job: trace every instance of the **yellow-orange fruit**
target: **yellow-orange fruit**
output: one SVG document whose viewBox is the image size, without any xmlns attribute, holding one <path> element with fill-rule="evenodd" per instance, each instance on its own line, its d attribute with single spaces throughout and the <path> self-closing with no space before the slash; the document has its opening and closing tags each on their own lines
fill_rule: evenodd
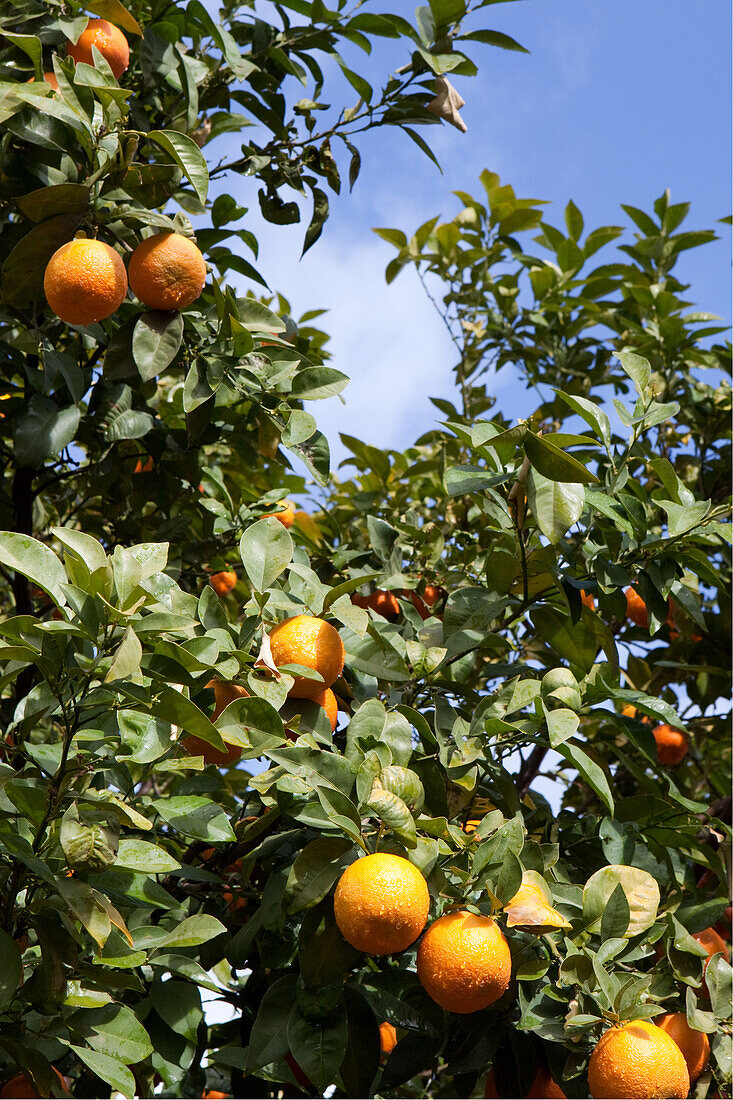
<svg viewBox="0 0 733 1100">
<path fill-rule="evenodd" d="M 709 996 L 705 979 L 706 972 L 711 958 L 716 954 L 722 953 L 726 961 L 730 962 L 730 955 L 725 941 L 713 927 L 708 927 L 700 932 L 694 933 L 693 938 L 704 947 L 707 952 L 707 958 L 704 962 L 703 969 L 703 982 L 701 987 L 701 991 L 705 996 Z"/>
<path fill-rule="evenodd" d="M 201 1096 L 202 1100 L 230 1100 L 232 1094 L 227 1094 L 217 1090 L 209 1090 L 202 1093 Z"/>
<path fill-rule="evenodd" d="M 261 518 L 264 518 L 272 516 L 282 523 L 285 528 L 289 528 L 293 525 L 295 518 L 295 511 L 293 503 L 286 499 L 278 501 L 278 508 L 282 510 L 275 512 L 267 513 Z"/>
<path fill-rule="evenodd" d="M 395 1027 L 390 1023 L 386 1021 L 379 1024 L 380 1042 L 381 1051 L 383 1055 L 388 1056 L 394 1048 L 397 1042 L 397 1036 Z"/>
<path fill-rule="evenodd" d="M 272 657 L 277 668 L 293 663 L 311 669 L 321 675 L 323 682 L 296 676 L 289 693 L 291 697 L 312 699 L 331 685 L 342 673 L 345 655 L 343 643 L 336 629 L 321 618 L 308 615 L 298 615 L 281 622 L 274 628 L 269 636 Z"/>
<path fill-rule="evenodd" d="M 580 595 L 582 603 L 591 610 L 594 611 L 596 606 L 593 596 L 585 592 L 585 590 L 581 590 L 581 594 Z"/>
<path fill-rule="evenodd" d="M 123 261 L 117 252 L 107 244 L 97 240 L 78 238 L 63 245 L 53 254 L 46 267 L 44 275 L 44 292 L 50 308 L 62 320 L 71 325 L 87 325 L 105 318 L 115 312 L 127 294 L 127 277 Z"/>
<path fill-rule="evenodd" d="M 636 707 L 631 704 L 625 704 L 622 709 L 622 716 L 633 718 L 639 717 L 639 713 Z M 648 719 L 642 715 L 640 719 L 642 721 L 647 721 Z"/>
<path fill-rule="evenodd" d="M 213 689 L 215 698 L 215 706 L 212 715 L 212 721 L 216 721 L 226 707 L 237 698 L 249 697 L 247 691 L 242 687 L 231 682 L 212 679 L 204 686 L 208 689 Z"/>
<path fill-rule="evenodd" d="M 612 1028 L 604 1033 L 591 1055 L 588 1071 L 588 1081 L 593 1100 L 681 1100 L 689 1094 L 690 1080 L 685 1060 L 678 1046 L 666 1033 L 649 1020 L 637 1020 L 619 1027 Z"/>
<path fill-rule="evenodd" d="M 420 982 L 432 999 L 448 1011 L 459 1013 L 470 1013 L 487 1007 L 499 999 L 508 988 L 511 976 L 511 956 L 508 944 L 500 928 L 491 918 L 463 910 L 449 913 L 441 917 L 431 925 L 421 942 L 417 958 L 417 971 Z"/>
<path fill-rule="evenodd" d="M 539 1066 L 529 1090 L 523 1095 L 529 1100 L 567 1100 L 566 1095 L 560 1087 L 552 1078 L 548 1069 L 543 1066 Z M 501 1098 L 497 1089 L 493 1069 L 489 1074 L 485 1088 L 484 1097 L 493 1100 L 505 1100 L 509 1095 L 505 1093 Z"/>
<path fill-rule="evenodd" d="M 359 858 L 346 869 L 339 880 L 334 897 L 334 910 L 336 922 L 344 938 L 353 946 L 372 955 L 382 955 L 403 951 L 419 936 L 427 921 L 430 899 L 426 882 L 419 870 L 405 858 L 386 853 L 378 853 Z"/>
<path fill-rule="evenodd" d="M 154 461 L 151 455 L 147 459 L 144 464 L 140 458 L 137 461 L 133 473 L 135 474 L 153 472 L 154 468 Z"/>
<path fill-rule="evenodd" d="M 660 763 L 666 765 L 675 765 L 681 762 L 687 754 L 689 746 L 689 739 L 683 731 L 677 730 L 666 724 L 662 724 L 652 729 L 657 748 L 657 758 Z"/>
<path fill-rule="evenodd" d="M 647 629 L 649 624 L 647 608 L 642 598 L 633 588 L 630 587 L 625 590 L 626 602 L 626 612 L 627 618 L 640 627 Z"/>
<path fill-rule="evenodd" d="M 209 579 L 209 582 L 216 593 L 221 597 L 229 593 L 235 586 L 237 582 L 237 576 L 235 571 L 231 570 L 225 570 L 211 575 Z"/>
<path fill-rule="evenodd" d="M 29 1077 L 21 1072 L 8 1080 L 0 1090 L 0 1099 L 5 1100 L 28 1100 L 39 1096 Z M 64 1093 L 68 1095 L 68 1081 L 56 1069 L 52 1067 Z"/>
<path fill-rule="evenodd" d="M 331 688 L 327 688 L 313 697 L 313 701 L 324 709 L 330 723 L 332 732 L 335 731 L 338 719 L 338 704 L 335 696 Z"/>
<path fill-rule="evenodd" d="M 242 750 L 239 746 L 226 744 L 226 751 L 219 750 L 203 740 L 194 736 L 190 736 L 181 740 L 181 746 L 189 756 L 202 756 L 206 765 L 212 764 L 218 767 L 231 767 L 238 762 L 241 756 Z"/>
<path fill-rule="evenodd" d="M 669 1035 L 681 1050 L 687 1066 L 691 1084 L 703 1073 L 707 1066 L 710 1054 L 710 1043 L 707 1035 L 690 1027 L 687 1021 L 685 1013 L 679 1013 L 666 1014 L 655 1018 L 654 1023 Z"/>
<path fill-rule="evenodd" d="M 128 271 L 130 288 L 140 301 L 151 309 L 167 311 L 184 309 L 200 296 L 206 280 L 206 264 L 200 251 L 190 239 L 174 232 L 161 232 L 145 239 L 137 246 L 130 259 Z"/>
<path fill-rule="evenodd" d="M 97 48 L 109 65 L 117 80 L 129 66 L 129 45 L 121 30 L 106 20 L 101 19 L 90 19 L 76 43 L 67 45 L 67 52 L 77 63 L 81 62 L 94 66 L 93 47 Z"/>
</svg>

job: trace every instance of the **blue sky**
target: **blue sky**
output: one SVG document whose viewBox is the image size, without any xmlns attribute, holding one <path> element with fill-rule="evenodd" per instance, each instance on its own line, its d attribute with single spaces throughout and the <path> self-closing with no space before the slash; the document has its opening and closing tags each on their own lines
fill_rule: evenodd
<svg viewBox="0 0 733 1100">
<path fill-rule="evenodd" d="M 619 0 L 589 4 L 571 0 L 526 0 L 487 7 L 472 23 L 509 33 L 531 50 L 531 56 L 472 44 L 469 52 L 479 66 L 479 76 L 454 80 L 467 103 L 461 112 L 469 128 L 465 135 L 445 124 L 425 131 L 443 167 L 442 175 L 404 135 L 384 129 L 358 138 L 364 166 L 353 193 L 332 198 L 332 213 L 321 240 L 299 261 L 304 226 L 272 227 L 260 221 L 254 181 L 238 177 L 228 181 L 238 200 L 250 208 L 244 222 L 261 240 L 259 268 L 271 284 L 292 300 L 294 313 L 318 307 L 330 310 L 322 324 L 332 335 L 333 364 L 353 379 L 343 396 L 312 407 L 330 441 L 335 464 L 345 455 L 337 436 L 342 430 L 384 447 L 404 448 L 436 419 L 428 395 L 452 396 L 451 347 L 414 274 L 405 272 L 387 289 L 382 275 L 393 250 L 371 232 L 374 225 L 412 229 L 436 213 L 451 217 L 459 208 L 452 189 L 479 192 L 478 173 L 488 167 L 514 186 L 516 194 L 550 200 L 547 219 L 561 225 L 563 205 L 571 196 L 585 216 L 587 226 L 624 223 L 621 201 L 646 208 L 668 186 L 674 200 L 693 202 L 686 228 L 709 228 L 729 212 L 731 147 L 730 58 L 731 7 L 728 0 L 711 0 L 693 8 L 687 0 Z M 692 285 L 689 297 L 700 306 L 730 320 L 730 252 L 728 227 L 718 226 L 722 241 L 684 254 L 678 272 Z M 406 60 L 401 46 L 378 40 L 370 58 L 354 50 L 353 66 L 380 86 L 384 73 Z M 523 413 L 524 388 L 506 373 L 496 380 L 500 408 L 514 417 Z M 330 103 L 352 102 L 353 94 L 337 74 L 323 98 Z"/>
</svg>

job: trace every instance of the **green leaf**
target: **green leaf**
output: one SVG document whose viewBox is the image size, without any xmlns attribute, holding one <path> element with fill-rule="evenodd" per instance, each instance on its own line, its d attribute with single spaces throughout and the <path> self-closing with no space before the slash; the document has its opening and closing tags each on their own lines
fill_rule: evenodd
<svg viewBox="0 0 733 1100">
<path fill-rule="evenodd" d="M 7 256 L 2 269 L 2 298 L 7 303 L 19 306 L 44 299 L 43 280 L 46 267 L 53 254 L 64 244 L 71 240 L 80 224 L 80 216 L 76 214 L 61 214 L 44 220 L 20 239 Z"/>
<path fill-rule="evenodd" d="M 5 932 L 0 929 L 0 1008 L 5 1008 L 12 1000 L 20 984 L 22 973 L 22 967 L 21 954 L 16 941 Z"/>
<path fill-rule="evenodd" d="M 121 642 L 113 657 L 109 670 L 104 678 L 104 682 L 108 683 L 120 680 L 130 680 L 141 682 L 140 664 L 142 657 L 142 647 L 140 642 L 131 626 L 127 626 Z"/>
<path fill-rule="evenodd" d="M 90 0 L 85 4 L 86 8 L 124 30 L 142 37 L 142 29 L 134 17 L 120 0 Z"/>
<path fill-rule="evenodd" d="M 136 1087 L 133 1075 L 125 1065 L 115 1057 L 70 1043 L 69 1047 L 94 1074 L 109 1085 L 112 1089 L 126 1097 L 134 1095 Z"/>
<path fill-rule="evenodd" d="M 507 50 L 528 53 L 530 52 L 510 36 L 500 32 L 488 30 L 478 30 L 458 37 L 458 40 L 476 41 L 486 44 L 492 45 Z"/>
<path fill-rule="evenodd" d="M 342 1011 L 329 1020 L 306 1020 L 296 1007 L 289 1016 L 287 1026 L 287 1041 L 293 1057 L 303 1072 L 313 1083 L 319 1094 L 332 1082 L 344 1057 L 348 1035 L 348 1023 Z"/>
<path fill-rule="evenodd" d="M 402 798 L 390 791 L 381 789 L 375 785 L 372 790 L 365 808 L 367 812 L 377 816 L 395 835 L 408 849 L 413 849 L 417 846 L 416 827 L 414 819 L 408 807 Z"/>
<path fill-rule="evenodd" d="M 176 928 L 169 932 L 156 943 L 156 949 L 175 947 L 180 948 L 194 947 L 207 942 L 226 931 L 226 927 L 216 918 L 207 914 L 199 913 L 182 921 Z"/>
<path fill-rule="evenodd" d="M 157 813 L 174 829 L 183 835 L 213 842 L 223 842 L 232 841 L 236 839 L 228 819 L 222 808 L 215 802 L 199 796 L 173 796 L 175 797 L 155 799 L 152 804 Z"/>
<path fill-rule="evenodd" d="M 628 930 L 630 918 L 630 907 L 623 887 L 619 881 L 614 889 L 603 910 L 600 933 L 603 942 L 612 939 L 624 937 Z"/>
<path fill-rule="evenodd" d="M 548 730 L 550 745 L 555 749 L 574 735 L 578 728 L 580 719 L 572 710 L 561 708 L 554 710 L 550 710 L 543 704 L 543 708 L 545 715 Z"/>
<path fill-rule="evenodd" d="M 576 243 L 582 234 L 584 223 L 582 215 L 580 211 L 571 199 L 565 209 L 564 216 L 569 235 Z"/>
<path fill-rule="evenodd" d="M 150 311 L 141 315 L 138 319 L 133 332 L 132 343 L 133 358 L 143 381 L 147 381 L 164 371 L 176 357 L 182 343 L 184 323 L 181 313 L 173 313 Z"/>
<path fill-rule="evenodd" d="M 250 1073 L 285 1056 L 290 1050 L 287 1034 L 287 1022 L 295 1002 L 297 976 L 294 972 L 275 981 L 264 993 L 250 1036 L 247 1052 L 246 1072 Z"/>
<path fill-rule="evenodd" d="M 601 931 L 603 914 L 618 885 L 622 888 L 627 901 L 630 917 L 624 938 L 631 938 L 647 930 L 656 920 L 660 899 L 659 885 L 649 873 L 638 868 L 620 865 L 611 865 L 602 868 L 589 878 L 583 890 L 583 917 L 589 932 Z"/>
<path fill-rule="evenodd" d="M 0 531 L 0 562 L 9 569 L 20 573 L 46 592 L 61 606 L 67 604 L 62 586 L 67 583 L 66 571 L 60 560 L 52 550 L 31 536 L 8 531 Z"/>
<path fill-rule="evenodd" d="M 302 400 L 319 400 L 334 396 L 342 391 L 348 383 L 348 376 L 333 368 L 325 367 L 308 367 L 298 372 L 292 383 L 292 395 Z"/>
<path fill-rule="evenodd" d="M 58 455 L 75 438 L 81 417 L 80 409 L 74 404 L 60 410 L 56 402 L 39 394 L 33 394 L 26 409 L 17 419 L 14 426 L 14 451 L 15 461 L 18 466 L 38 466 L 48 457 Z"/>
<path fill-rule="evenodd" d="M 147 1033 L 135 1014 L 129 1007 L 119 1004 L 110 1004 L 97 1009 L 81 1010 L 76 1013 L 74 1021 L 78 1032 L 84 1036 L 88 1045 L 98 1053 L 102 1054 L 128 1065 L 140 1062 L 152 1053 L 153 1048 Z"/>
<path fill-rule="evenodd" d="M 526 454 L 535 469 L 544 477 L 552 481 L 585 484 L 599 483 L 598 477 L 577 459 L 544 438 L 527 431 L 523 441 Z"/>
<path fill-rule="evenodd" d="M 90 199 L 90 188 L 84 184 L 64 183 L 36 189 L 17 199 L 16 204 L 25 216 L 34 222 L 41 222 L 48 218 L 63 214 L 81 214 L 86 210 Z M 12 37 L 6 31 L 6 37 Z"/>
<path fill-rule="evenodd" d="M 326 194 L 318 188 L 313 187 L 313 214 L 305 235 L 301 258 L 319 238 L 329 212 L 329 203 Z"/>
<path fill-rule="evenodd" d="M 637 354 L 630 352 L 617 352 L 616 356 L 625 372 L 632 380 L 636 389 L 640 396 L 644 395 L 651 379 L 651 368 L 647 359 Z"/>
<path fill-rule="evenodd" d="M 285 892 L 285 903 L 288 913 L 297 913 L 317 905 L 326 895 L 345 869 L 353 852 L 353 845 L 349 840 L 337 837 L 320 837 L 305 846 L 296 858 L 290 870 Z"/>
<path fill-rule="evenodd" d="M 119 843 L 115 867 L 119 869 L 138 871 L 153 874 L 168 873 L 179 868 L 181 864 L 167 852 L 155 844 L 135 838 L 122 838 Z"/>
<path fill-rule="evenodd" d="M 555 393 L 564 401 L 594 429 L 606 448 L 610 448 L 611 438 L 610 421 L 605 411 L 593 402 L 583 397 L 566 393 L 555 388 Z"/>
<path fill-rule="evenodd" d="M 529 506 L 539 528 L 552 544 L 557 543 L 571 526 L 578 521 L 583 511 L 585 500 L 584 486 L 582 484 L 549 480 L 534 469 L 530 469 L 527 482 L 527 493 Z"/>
<path fill-rule="evenodd" d="M 294 549 L 293 541 L 285 527 L 272 515 L 259 520 L 246 529 L 240 540 L 239 549 L 242 563 L 249 579 L 256 591 L 264 593 L 283 572 L 292 560 Z"/>
<path fill-rule="evenodd" d="M 203 154 L 192 138 L 173 130 L 154 130 L 147 133 L 147 139 L 156 143 L 170 156 L 186 177 L 191 184 L 197 197 L 202 204 L 206 204 L 209 182 L 209 178 L 207 162 Z"/>
</svg>

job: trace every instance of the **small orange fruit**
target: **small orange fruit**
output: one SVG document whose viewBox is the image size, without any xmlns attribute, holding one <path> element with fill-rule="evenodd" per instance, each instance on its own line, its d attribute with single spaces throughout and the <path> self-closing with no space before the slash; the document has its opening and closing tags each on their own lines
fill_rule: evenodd
<svg viewBox="0 0 733 1100">
<path fill-rule="evenodd" d="M 296 676 L 289 693 L 291 697 L 312 699 L 331 685 L 342 673 L 345 655 L 343 643 L 336 629 L 321 618 L 308 615 L 298 615 L 279 623 L 269 635 L 272 656 L 276 667 L 291 664 L 297 664 L 313 670 L 321 675 L 323 682 Z"/>
<path fill-rule="evenodd" d="M 108 317 L 118 309 L 127 294 L 127 278 L 123 261 L 117 252 L 107 244 L 97 240 L 78 238 L 64 244 L 53 254 L 46 267 L 44 275 L 44 291 L 51 310 L 62 320 L 71 325 L 87 325 Z"/>
<path fill-rule="evenodd" d="M 622 709 L 622 716 L 632 718 L 638 718 L 644 722 L 649 720 L 643 715 L 640 716 L 636 707 L 631 704 L 625 704 Z"/>
<path fill-rule="evenodd" d="M 133 472 L 135 474 L 153 472 L 154 468 L 154 461 L 151 455 L 147 459 L 143 464 L 142 459 L 138 459 Z"/>
<path fill-rule="evenodd" d="M 400 609 L 398 600 L 394 593 L 378 589 L 368 598 L 368 606 L 372 608 L 375 612 L 391 622 L 396 621 L 399 617 L 400 613 Z"/>
<path fill-rule="evenodd" d="M 210 1090 L 202 1092 L 201 1096 L 202 1100 L 230 1100 L 231 1095 L 217 1090 Z"/>
<path fill-rule="evenodd" d="M 397 1036 L 395 1027 L 390 1023 L 386 1021 L 379 1024 L 380 1042 L 381 1052 L 385 1057 L 389 1055 L 394 1048 L 397 1042 Z"/>
<path fill-rule="evenodd" d="M 221 768 L 234 766 L 240 759 L 242 750 L 239 746 L 225 743 L 225 751 L 219 750 L 207 742 L 192 735 L 181 740 L 180 745 L 189 756 L 202 756 L 206 765 L 212 764 Z"/>
<path fill-rule="evenodd" d="M 206 264 L 200 251 L 190 239 L 174 232 L 161 232 L 148 237 L 137 246 L 129 262 L 129 276 L 130 288 L 140 301 L 151 309 L 167 311 L 184 309 L 200 296 L 206 280 Z"/>
<path fill-rule="evenodd" d="M 683 731 L 677 730 L 666 724 L 661 724 L 653 729 L 653 733 L 657 747 L 657 758 L 660 763 L 666 765 L 675 765 L 680 763 L 687 754 L 689 747 L 689 738 Z"/>
<path fill-rule="evenodd" d="M 237 698 L 249 697 L 247 691 L 242 687 L 231 682 L 212 679 L 204 686 L 208 689 L 213 689 L 215 698 L 215 707 L 211 717 L 214 723 L 227 706 Z"/>
<path fill-rule="evenodd" d="M 0 1099 L 5 1100 L 28 1100 L 39 1096 L 28 1076 L 21 1072 L 8 1080 L 0 1090 Z M 53 1071 L 60 1083 L 61 1088 L 65 1094 L 68 1094 L 68 1081 L 53 1067 Z"/>
<path fill-rule="evenodd" d="M 336 697 L 330 688 L 327 688 L 313 697 L 313 701 L 324 709 L 329 720 L 332 732 L 335 731 L 338 719 L 338 705 Z"/>
<path fill-rule="evenodd" d="M 523 1095 L 529 1100 L 567 1100 L 566 1095 L 552 1077 L 548 1069 L 543 1066 L 539 1066 L 529 1090 Z M 487 1079 L 484 1096 L 493 1100 L 500 1100 L 500 1095 L 497 1089 L 493 1069 Z M 508 1093 L 503 1093 L 502 1097 L 508 1097 Z"/>
<path fill-rule="evenodd" d="M 682 1100 L 689 1094 L 690 1080 L 685 1060 L 678 1046 L 663 1030 L 648 1020 L 637 1020 L 619 1027 L 613 1027 L 603 1034 L 591 1055 L 588 1071 L 588 1079 L 591 1095 L 597 1100 L 656 1100 L 660 1098 Z"/>
<path fill-rule="evenodd" d="M 235 571 L 231 570 L 224 570 L 210 576 L 209 582 L 216 593 L 221 597 L 229 593 L 235 586 L 237 582 L 237 576 Z"/>
<path fill-rule="evenodd" d="M 687 1065 L 691 1084 L 703 1073 L 707 1066 L 710 1054 L 710 1043 L 707 1035 L 690 1027 L 687 1021 L 685 1013 L 678 1012 L 666 1014 L 655 1018 L 654 1023 L 669 1035 L 680 1049 Z"/>
<path fill-rule="evenodd" d="M 591 594 L 585 592 L 585 590 L 581 590 L 580 596 L 582 604 L 589 608 L 591 611 L 595 611 L 596 605 L 595 600 Z"/>
<path fill-rule="evenodd" d="M 700 932 L 693 934 L 693 938 L 704 947 L 707 952 L 707 958 L 704 962 L 703 971 L 703 982 L 701 988 L 702 993 L 706 996 L 709 996 L 705 980 L 706 972 L 711 958 L 718 953 L 722 953 L 726 961 L 730 962 L 730 955 L 726 943 L 716 930 L 712 927 L 708 927 Z"/>
<path fill-rule="evenodd" d="M 128 67 L 130 54 L 128 43 L 122 31 L 105 19 L 90 19 L 85 29 L 75 44 L 70 43 L 67 48 L 67 52 L 77 63 L 81 62 L 94 66 L 93 47 L 97 48 L 109 65 L 117 80 Z"/>
<path fill-rule="evenodd" d="M 421 941 L 417 958 L 417 971 L 419 980 L 431 998 L 448 1011 L 459 1013 L 470 1013 L 487 1007 L 499 999 L 507 989 L 511 978 L 511 956 L 508 944 L 500 928 L 491 918 L 463 910 L 449 913 L 441 917 L 432 924 Z"/>
<path fill-rule="evenodd" d="M 334 898 L 334 910 L 336 922 L 344 938 L 355 948 L 373 955 L 382 955 L 403 951 L 419 936 L 427 920 L 430 901 L 427 885 L 420 871 L 405 858 L 386 853 L 378 853 L 359 858 L 344 871 L 337 885 Z"/>
<path fill-rule="evenodd" d="M 273 517 L 283 524 L 286 529 L 293 525 L 295 517 L 295 512 L 293 503 L 286 499 L 278 501 L 278 507 L 280 510 L 276 512 L 267 513 L 261 518 Z"/>
<path fill-rule="evenodd" d="M 647 630 L 649 624 L 647 608 L 642 598 L 633 588 L 630 587 L 625 590 L 626 602 L 626 616 L 636 625 Z"/>
</svg>

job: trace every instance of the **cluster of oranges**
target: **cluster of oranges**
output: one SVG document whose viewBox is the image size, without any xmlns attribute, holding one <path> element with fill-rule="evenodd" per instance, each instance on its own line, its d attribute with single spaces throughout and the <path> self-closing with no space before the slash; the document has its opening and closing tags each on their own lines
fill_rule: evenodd
<svg viewBox="0 0 733 1100">
<path fill-rule="evenodd" d="M 400 615 L 400 608 L 398 596 L 409 599 L 424 621 L 432 614 L 431 609 L 444 597 L 445 591 L 439 586 L 431 584 L 426 584 L 421 597 L 413 590 L 400 590 L 396 593 L 391 591 L 377 589 L 368 596 L 363 596 L 357 593 L 351 596 L 352 603 L 364 609 L 371 609 L 384 618 L 391 622 L 396 622 Z"/>
<path fill-rule="evenodd" d="M 206 264 L 200 251 L 190 239 L 175 231 L 156 233 L 140 242 L 132 253 L 127 270 L 119 253 L 104 241 L 80 237 L 63 244 L 51 257 L 44 272 L 44 291 L 51 310 L 67 324 L 83 326 L 103 320 L 115 312 L 123 302 L 129 287 L 139 300 L 150 309 L 168 311 L 186 309 L 202 292 L 206 278 Z M 66 53 L 78 63 L 95 65 L 95 49 L 105 60 L 118 80 L 129 65 L 129 46 L 123 33 L 106 19 L 90 19 L 77 42 L 68 44 Z M 45 72 L 44 80 L 58 92 L 58 80 L 53 72 Z"/>
<path fill-rule="evenodd" d="M 707 1065 L 711 1049 L 707 1035 L 690 1027 L 684 1013 L 667 1013 L 654 1022 L 638 1020 L 612 1027 L 603 1034 L 590 1057 L 588 1076 L 591 1095 L 597 1100 L 625 1097 L 647 1100 L 662 1097 L 683 1099 Z M 418 869 L 405 858 L 392 854 L 378 853 L 358 858 L 341 876 L 334 895 L 334 917 L 343 937 L 355 948 L 375 956 L 403 952 L 421 936 L 428 920 L 430 898 L 426 881 Z M 428 996 L 447 1011 L 464 1014 L 482 1010 L 497 1002 L 509 988 L 512 968 L 511 950 L 499 925 L 489 917 L 458 908 L 436 919 L 423 935 L 417 951 L 417 975 Z M 564 1098 L 565 1094 L 544 1065 L 540 1065 L 527 1097 Z M 720 951 L 728 958 L 727 946 L 713 928 L 695 935 L 708 952 L 708 960 Z M 383 1049 L 386 1041 L 391 1051 L 397 1035 L 387 1022 L 381 1026 Z M 500 1097 L 493 1071 L 487 1079 L 485 1097 Z"/>
<path fill-rule="evenodd" d="M 331 687 L 343 670 L 345 655 L 343 643 L 336 629 L 322 618 L 303 614 L 292 617 L 278 624 L 269 635 L 270 650 L 274 664 L 278 669 L 287 665 L 298 665 L 318 673 L 322 679 L 318 680 L 296 675 L 288 694 L 292 698 L 312 701 L 323 708 L 328 718 L 332 732 L 336 727 L 338 716 L 338 702 Z M 206 764 L 213 764 L 219 767 L 232 767 L 241 757 L 241 747 L 228 743 L 224 752 L 194 736 L 186 736 L 180 744 L 189 755 L 202 756 Z M 215 705 L 211 720 L 216 721 L 228 705 L 238 698 L 248 697 L 248 693 L 244 688 L 231 682 L 212 679 L 205 686 L 214 691 Z"/>
</svg>

